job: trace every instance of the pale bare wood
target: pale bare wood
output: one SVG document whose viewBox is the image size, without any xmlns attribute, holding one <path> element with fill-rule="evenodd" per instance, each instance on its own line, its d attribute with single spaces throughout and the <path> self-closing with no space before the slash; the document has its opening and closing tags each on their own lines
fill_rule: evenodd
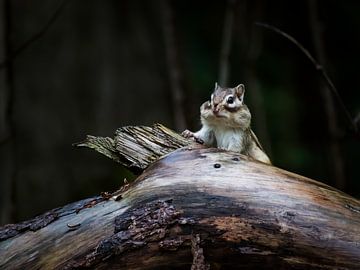
<svg viewBox="0 0 360 270">
<path fill-rule="evenodd" d="M 191 144 L 193 141 L 184 137 L 160 124 L 155 124 L 151 127 L 143 126 L 129 126 L 120 128 L 116 130 L 114 138 L 104 137 L 97 137 L 88 135 L 84 141 L 74 144 L 76 147 L 84 147 L 92 149 L 125 166 L 133 172 L 138 174 L 150 164 L 162 156 L 173 151 L 178 148 Z"/>
<path fill-rule="evenodd" d="M 33 230 L 27 229 L 0 242 L 0 269 L 69 269 L 87 267 L 94 269 L 186 269 L 210 265 L 211 269 L 357 269 L 360 264 L 360 202 L 350 196 L 319 182 L 275 167 L 252 161 L 241 155 L 216 149 L 186 146 L 166 155 L 149 166 L 128 189 L 117 192 L 111 196 L 104 196 L 93 201 L 81 202 L 52 211 L 58 215 L 48 223 L 42 224 L 40 218 L 35 222 L 40 225 Z M 140 132 L 139 138 L 148 138 L 149 130 Z M 1 228 L 0 235 L 5 231 Z"/>
</svg>

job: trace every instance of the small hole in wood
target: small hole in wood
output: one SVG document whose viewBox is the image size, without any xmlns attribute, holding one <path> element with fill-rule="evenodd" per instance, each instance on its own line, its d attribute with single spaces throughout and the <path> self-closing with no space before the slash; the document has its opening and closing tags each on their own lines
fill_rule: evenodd
<svg viewBox="0 0 360 270">
<path fill-rule="evenodd" d="M 233 161 L 237 161 L 241 160 L 237 157 L 232 158 Z"/>
<path fill-rule="evenodd" d="M 215 163 L 214 166 L 214 168 L 221 168 L 221 164 L 217 163 Z"/>
</svg>

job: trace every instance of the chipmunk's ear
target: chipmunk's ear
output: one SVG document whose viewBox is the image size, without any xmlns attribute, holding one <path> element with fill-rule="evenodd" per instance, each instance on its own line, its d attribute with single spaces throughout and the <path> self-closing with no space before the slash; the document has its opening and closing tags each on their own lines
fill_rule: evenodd
<svg viewBox="0 0 360 270">
<path fill-rule="evenodd" d="M 243 101 L 245 90 L 245 86 L 243 84 L 239 84 L 239 85 L 235 87 L 235 92 L 238 97 L 241 100 L 239 101 Z"/>
</svg>

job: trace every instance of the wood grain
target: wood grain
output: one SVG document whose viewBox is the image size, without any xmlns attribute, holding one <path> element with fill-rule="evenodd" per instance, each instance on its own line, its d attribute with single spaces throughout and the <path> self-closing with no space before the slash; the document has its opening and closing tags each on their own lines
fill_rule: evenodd
<svg viewBox="0 0 360 270">
<path fill-rule="evenodd" d="M 120 199 L 116 196 L 60 217 L 38 230 L 23 232 L 0 242 L 0 269 L 71 269 L 87 267 L 94 269 L 190 269 L 196 260 L 199 265 L 216 269 L 360 269 L 360 202 L 350 196 L 319 182 L 275 167 L 252 161 L 241 155 L 216 149 L 196 149 L 184 147 L 169 154 L 149 166 L 128 189 L 122 192 Z"/>
<path fill-rule="evenodd" d="M 75 143 L 73 146 L 89 148 L 94 150 L 117 162 L 126 167 L 135 174 L 140 174 L 147 166 L 162 156 L 171 152 L 181 147 L 192 144 L 192 140 L 184 138 L 174 131 L 160 124 L 155 124 L 151 127 L 143 126 L 129 126 L 120 128 L 116 130 L 114 138 L 104 137 L 99 137 L 88 135 L 85 140 L 79 143 Z"/>
</svg>

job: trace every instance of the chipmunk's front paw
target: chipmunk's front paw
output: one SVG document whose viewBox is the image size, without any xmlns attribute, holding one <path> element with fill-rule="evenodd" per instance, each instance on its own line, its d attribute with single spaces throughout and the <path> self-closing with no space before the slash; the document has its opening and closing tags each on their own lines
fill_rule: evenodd
<svg viewBox="0 0 360 270">
<path fill-rule="evenodd" d="M 196 134 L 188 130 L 184 130 L 186 131 L 183 131 L 181 135 L 186 138 L 193 138 L 195 142 L 199 143 L 200 144 L 204 144 L 204 141 L 195 135 Z"/>
<path fill-rule="evenodd" d="M 190 138 L 194 137 L 194 133 L 188 130 L 184 130 L 181 134 L 182 136 L 186 138 Z"/>
</svg>

